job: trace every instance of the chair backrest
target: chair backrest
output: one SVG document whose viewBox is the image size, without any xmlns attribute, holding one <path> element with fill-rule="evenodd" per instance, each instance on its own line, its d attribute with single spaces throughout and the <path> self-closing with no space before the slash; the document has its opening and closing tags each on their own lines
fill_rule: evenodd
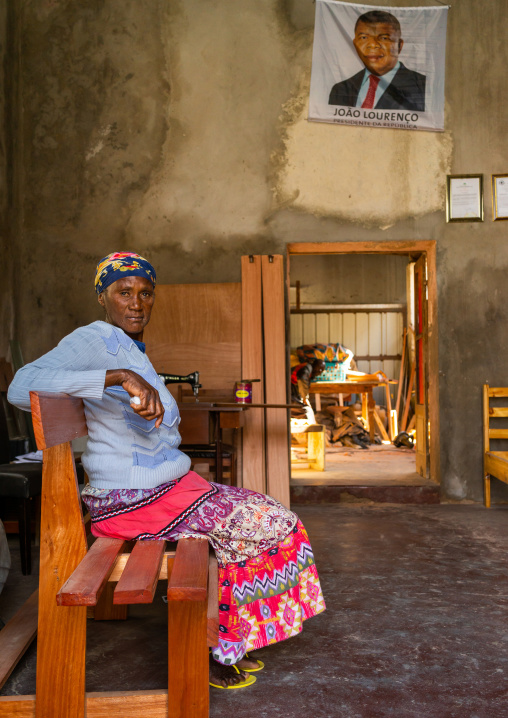
<svg viewBox="0 0 508 718">
<path fill-rule="evenodd" d="M 23 413 L 8 403 L 7 398 L 7 393 L 9 385 L 13 377 L 13 372 L 10 364 L 4 357 L 0 357 L 0 464 L 9 463 L 11 459 L 11 453 L 10 438 L 22 438 L 18 435 L 24 432 L 25 423 L 24 416 L 22 422 L 17 421 L 16 411 L 20 415 Z M 20 433 L 19 423 L 23 423 L 23 428 Z"/>
<path fill-rule="evenodd" d="M 64 394 L 45 392 L 30 392 L 33 425 L 38 449 L 45 449 L 69 442 L 77 438 L 88 435 L 82 399 Z"/>
<path fill-rule="evenodd" d="M 485 451 L 490 451 L 490 439 L 508 439 L 508 428 L 491 428 L 491 419 L 508 419 L 508 387 L 491 387 L 486 383 L 483 388 L 483 418 L 484 440 L 484 447 Z M 495 398 L 503 398 L 507 400 L 505 406 L 491 406 L 491 399 Z"/>
<path fill-rule="evenodd" d="M 5 394 L 0 390 L 0 464 L 5 464 L 10 462 L 10 446 L 8 424 L 7 420 L 6 401 Z"/>
</svg>

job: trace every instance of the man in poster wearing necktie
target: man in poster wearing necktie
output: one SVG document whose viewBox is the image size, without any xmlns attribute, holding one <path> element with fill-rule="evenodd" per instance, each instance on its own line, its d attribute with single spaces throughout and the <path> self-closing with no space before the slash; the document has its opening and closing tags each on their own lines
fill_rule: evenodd
<svg viewBox="0 0 508 718">
<path fill-rule="evenodd" d="M 375 11 L 366 12 L 358 18 L 355 27 L 355 36 L 353 42 L 357 53 L 366 68 L 350 78 L 336 84 L 332 88 L 329 99 L 329 105 L 343 105 L 353 107 L 399 110 L 425 111 L 425 95 L 426 75 L 407 69 L 398 59 L 404 43 L 401 37 L 401 27 L 396 17 L 385 11 Z"/>
</svg>

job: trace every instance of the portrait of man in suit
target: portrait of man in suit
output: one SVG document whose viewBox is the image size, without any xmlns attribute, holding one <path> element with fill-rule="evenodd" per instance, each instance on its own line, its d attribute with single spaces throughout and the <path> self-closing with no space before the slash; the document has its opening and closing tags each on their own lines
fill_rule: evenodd
<svg viewBox="0 0 508 718">
<path fill-rule="evenodd" d="M 334 85 L 331 90 L 328 104 L 377 109 L 425 111 L 425 98 L 426 76 L 405 67 L 399 59 L 404 43 L 401 34 L 401 27 L 397 18 L 389 12 L 378 10 L 363 13 L 356 22 L 353 43 L 357 53 L 365 68 L 353 76 Z"/>
</svg>

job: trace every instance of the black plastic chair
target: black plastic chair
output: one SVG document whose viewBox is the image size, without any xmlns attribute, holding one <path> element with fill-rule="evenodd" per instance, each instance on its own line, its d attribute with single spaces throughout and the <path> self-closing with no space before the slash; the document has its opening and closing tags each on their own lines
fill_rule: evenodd
<svg viewBox="0 0 508 718">
<path fill-rule="evenodd" d="M 19 538 L 22 574 L 26 575 L 31 573 L 31 500 L 41 494 L 42 478 L 42 463 L 23 463 L 21 464 L 0 464 L 0 495 L 1 499 L 8 498 L 16 500 L 18 509 Z"/>
<path fill-rule="evenodd" d="M 31 502 L 34 497 L 40 496 L 42 485 L 42 463 L 37 462 L 31 463 L 20 463 L 16 464 L 8 463 L 10 459 L 10 444 L 6 412 L 5 396 L 0 394 L 0 462 L 0 498 L 13 500 L 17 502 L 18 516 L 20 549 L 22 573 L 26 575 L 31 573 Z"/>
</svg>

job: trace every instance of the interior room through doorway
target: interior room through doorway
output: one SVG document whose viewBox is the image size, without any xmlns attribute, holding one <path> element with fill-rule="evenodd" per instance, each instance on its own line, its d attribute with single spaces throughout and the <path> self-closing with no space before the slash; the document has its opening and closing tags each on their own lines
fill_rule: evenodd
<svg viewBox="0 0 508 718">
<path fill-rule="evenodd" d="M 312 381 L 309 398 L 315 413 L 317 424 L 323 425 L 326 438 L 325 470 L 310 461 L 305 436 L 292 434 L 292 485 L 381 486 L 420 486 L 435 485 L 437 475 L 429 441 L 431 420 L 435 415 L 435 407 L 429 406 L 429 318 L 435 319 L 435 298 L 431 287 L 431 308 L 427 311 L 428 283 L 428 246 L 416 247 L 409 243 L 392 243 L 389 251 L 373 251 L 372 243 L 349 243 L 347 248 L 340 244 L 331 246 L 320 244 L 291 245 L 289 251 L 291 364 L 299 366 L 311 346 L 328 352 L 327 360 L 337 347 L 337 359 L 345 360 L 350 351 L 354 356 L 351 368 L 367 375 L 371 385 L 355 391 L 345 385 L 334 385 L 338 377 L 330 374 L 342 365 L 327 364 L 327 382 Z M 366 411 L 366 397 L 372 406 Z"/>
</svg>

